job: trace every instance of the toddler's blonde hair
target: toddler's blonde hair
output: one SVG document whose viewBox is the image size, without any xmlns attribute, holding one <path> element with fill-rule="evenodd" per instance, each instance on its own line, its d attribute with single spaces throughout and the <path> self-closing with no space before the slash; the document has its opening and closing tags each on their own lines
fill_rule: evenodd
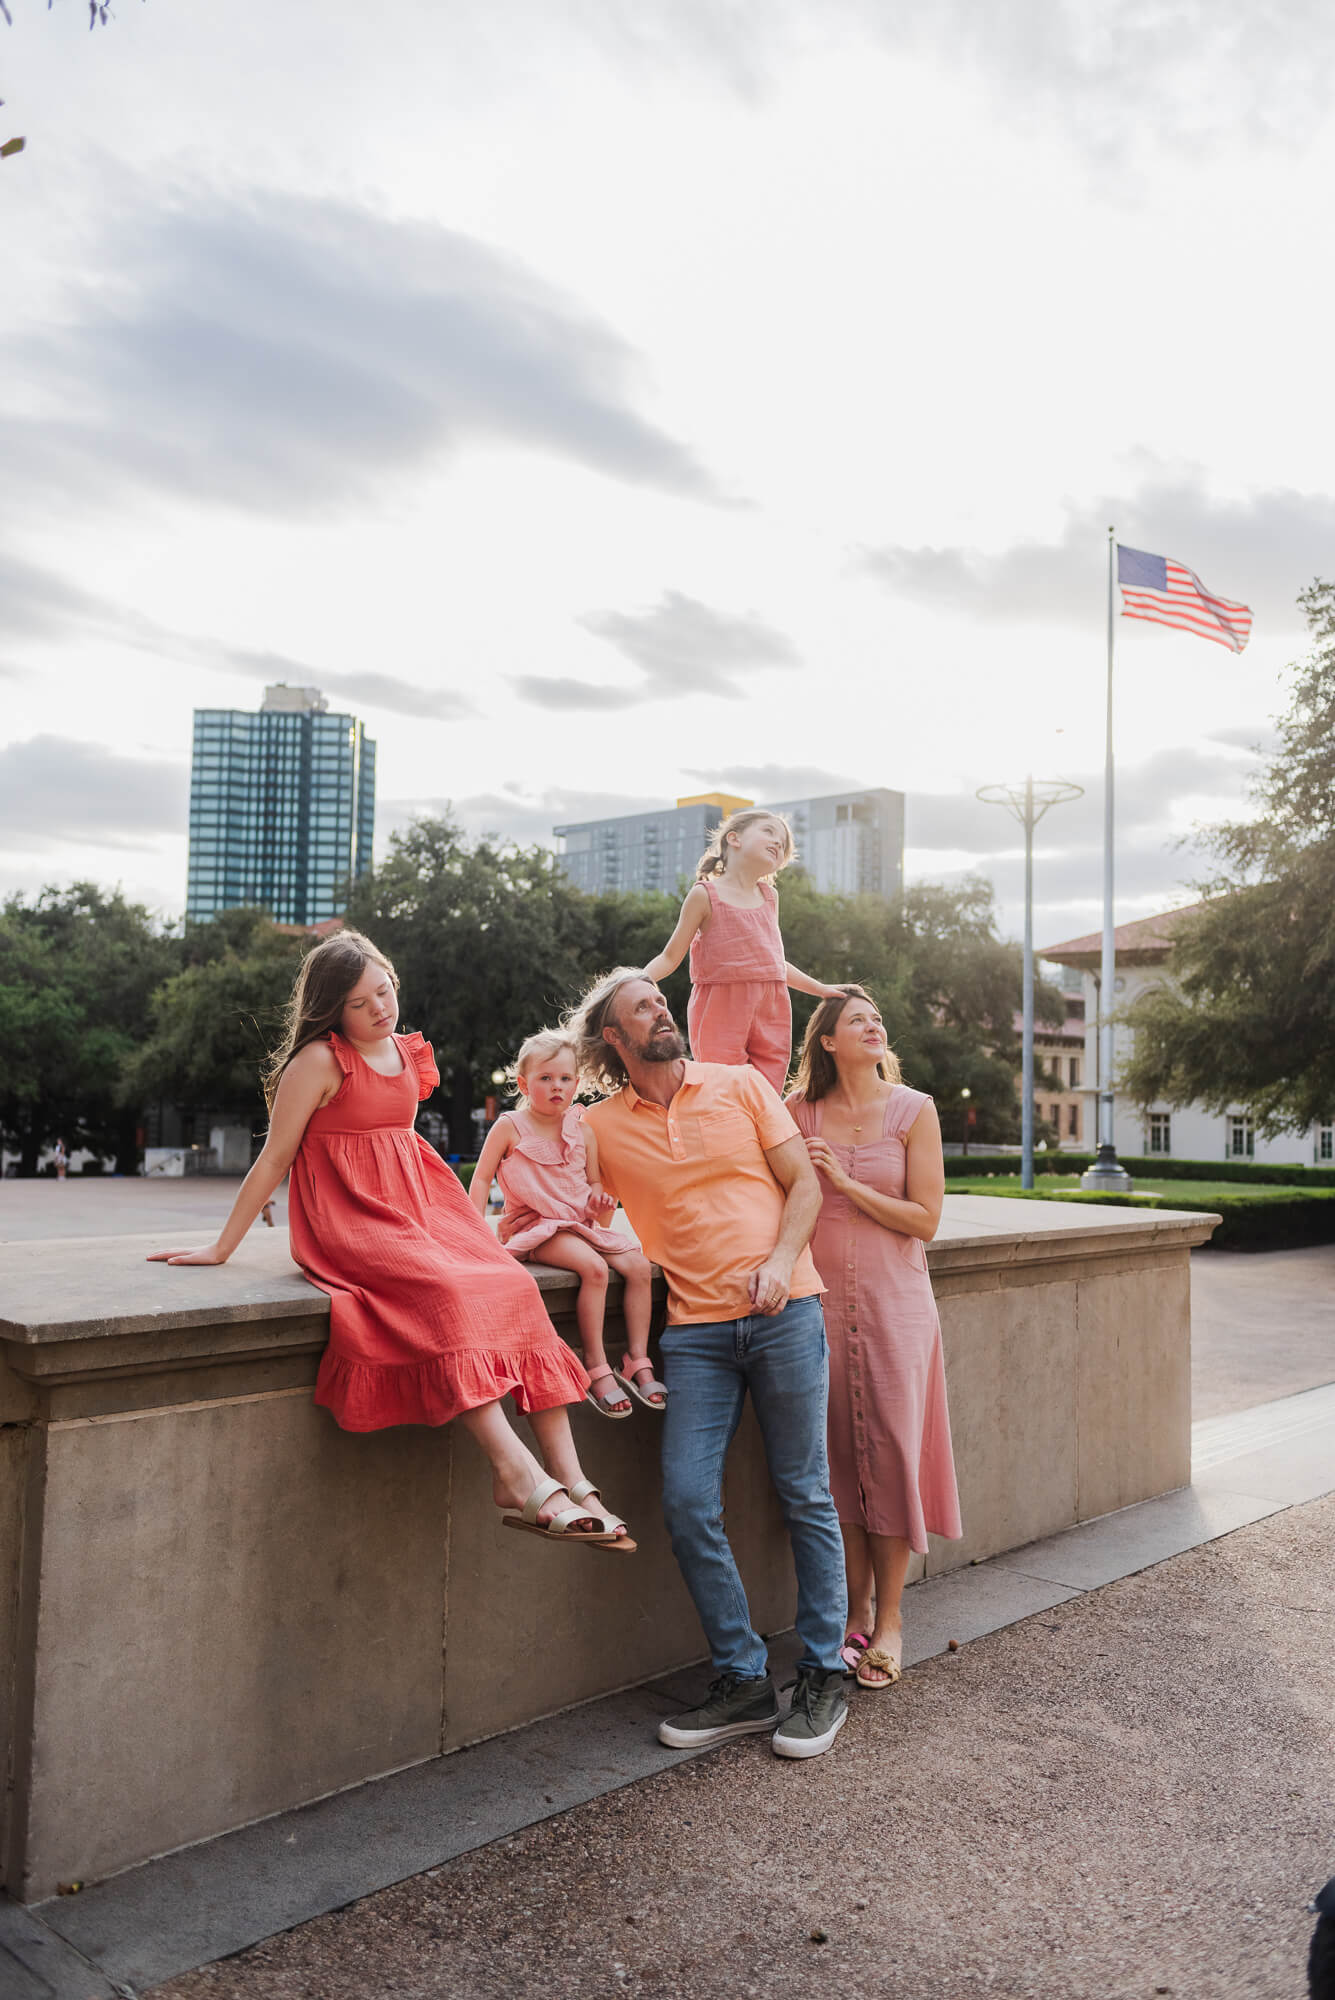
<svg viewBox="0 0 1335 2000">
<path fill-rule="evenodd" d="M 534 1063 L 548 1060 L 562 1049 L 570 1049 L 578 1077 L 580 1073 L 579 1049 L 572 1036 L 559 1030 L 544 1029 L 529 1036 L 521 1045 L 513 1062 L 506 1071 L 507 1085 L 512 1096 L 518 1098 L 520 1094 L 519 1079 Z"/>
</svg>

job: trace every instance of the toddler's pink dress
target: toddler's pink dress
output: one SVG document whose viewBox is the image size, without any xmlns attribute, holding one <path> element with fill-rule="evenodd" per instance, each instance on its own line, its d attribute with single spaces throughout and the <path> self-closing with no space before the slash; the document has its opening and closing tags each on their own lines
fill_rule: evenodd
<svg viewBox="0 0 1335 2000">
<path fill-rule="evenodd" d="M 822 1178 L 823 1204 L 810 1247 L 827 1287 L 823 1302 L 830 1353 L 829 1438 L 830 1485 L 840 1521 L 876 1534 L 906 1538 L 915 1552 L 926 1552 L 928 1533 L 954 1539 L 962 1534 L 949 1422 L 940 1325 L 922 1240 L 879 1224 Z M 907 1175 L 906 1137 L 928 1097 L 899 1084 L 887 1094 L 881 1132 L 863 1144 L 831 1146 L 846 1174 L 879 1193 L 903 1200 Z M 820 1136 L 824 1105 L 795 1099 L 788 1106 L 804 1136 Z"/>
<path fill-rule="evenodd" d="M 501 1162 L 496 1175 L 506 1200 L 499 1228 L 500 1239 L 513 1255 L 525 1260 L 558 1231 L 570 1231 L 591 1244 L 605 1256 L 624 1254 L 635 1247 L 627 1236 L 591 1224 L 587 1218 L 590 1191 L 580 1110 L 573 1105 L 564 1118 L 559 1138 L 538 1136 L 517 1113 L 504 1113 L 516 1136 L 514 1145 Z"/>
<path fill-rule="evenodd" d="M 783 1089 L 791 1060 L 792 1024 L 785 955 L 778 922 L 776 891 L 768 880 L 759 883 L 763 904 L 748 910 L 724 901 L 712 879 L 704 882 L 710 901 L 710 922 L 697 931 L 690 944 L 691 997 L 688 1006 L 688 1038 L 696 1061 L 753 1066 L 780 1094 Z"/>
</svg>

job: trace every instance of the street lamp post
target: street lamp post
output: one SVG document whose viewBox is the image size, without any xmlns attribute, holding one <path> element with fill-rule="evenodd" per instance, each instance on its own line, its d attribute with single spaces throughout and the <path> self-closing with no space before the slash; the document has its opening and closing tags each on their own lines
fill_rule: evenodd
<svg viewBox="0 0 1335 2000">
<path fill-rule="evenodd" d="M 969 1101 L 971 1097 L 971 1091 L 969 1087 L 963 1087 L 960 1093 L 963 1104 L 962 1145 L 962 1156 L 967 1157 L 968 1153 L 969 1131 L 971 1115 L 971 1107 Z"/>
<path fill-rule="evenodd" d="M 1022 1074 L 1022 1147 L 1021 1168 L 1022 1188 L 1031 1189 L 1033 1184 L 1034 994 L 1033 932 L 1032 927 L 1033 880 L 1033 829 L 1051 807 L 1083 795 L 1083 787 L 1063 781 L 1036 781 L 1029 775 L 1022 786 L 993 785 L 977 790 L 979 801 L 1003 805 L 1025 830 L 1025 887 L 1024 912 Z"/>
</svg>

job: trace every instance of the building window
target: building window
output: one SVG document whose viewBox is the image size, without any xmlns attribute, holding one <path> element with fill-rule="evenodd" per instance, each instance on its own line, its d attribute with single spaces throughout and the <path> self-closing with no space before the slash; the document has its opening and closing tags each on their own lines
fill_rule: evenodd
<svg viewBox="0 0 1335 2000">
<path fill-rule="evenodd" d="M 1227 1158 L 1250 1158 L 1254 1156 L 1254 1131 L 1250 1114 L 1230 1115 L 1228 1122 Z"/>
<path fill-rule="evenodd" d="M 1317 1141 L 1317 1158 L 1319 1162 L 1331 1162 L 1335 1157 L 1335 1125 L 1325 1125 L 1318 1128 Z"/>
<path fill-rule="evenodd" d="M 1151 1113 L 1149 1119 L 1148 1142 L 1148 1152 L 1152 1155 L 1166 1156 L 1171 1154 L 1171 1119 L 1169 1113 Z"/>
<path fill-rule="evenodd" d="M 1080 1135 L 1080 1105 L 1071 1103 L 1068 1107 L 1068 1137 L 1078 1139 Z"/>
<path fill-rule="evenodd" d="M 1069 1060 L 1069 1079 L 1071 1088 L 1078 1088 L 1080 1084 L 1081 1058 L 1072 1056 Z"/>
</svg>

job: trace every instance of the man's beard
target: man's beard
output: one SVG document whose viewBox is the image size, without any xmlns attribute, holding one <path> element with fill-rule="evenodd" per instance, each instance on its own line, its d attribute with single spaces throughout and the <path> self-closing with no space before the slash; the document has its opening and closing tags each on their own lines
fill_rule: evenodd
<svg viewBox="0 0 1335 2000">
<path fill-rule="evenodd" d="M 679 1031 L 673 1026 L 670 1033 L 663 1033 L 659 1030 L 653 1031 L 644 1044 L 635 1052 L 639 1060 L 648 1063 L 663 1063 L 675 1061 L 686 1056 L 686 1045 Z"/>
</svg>

